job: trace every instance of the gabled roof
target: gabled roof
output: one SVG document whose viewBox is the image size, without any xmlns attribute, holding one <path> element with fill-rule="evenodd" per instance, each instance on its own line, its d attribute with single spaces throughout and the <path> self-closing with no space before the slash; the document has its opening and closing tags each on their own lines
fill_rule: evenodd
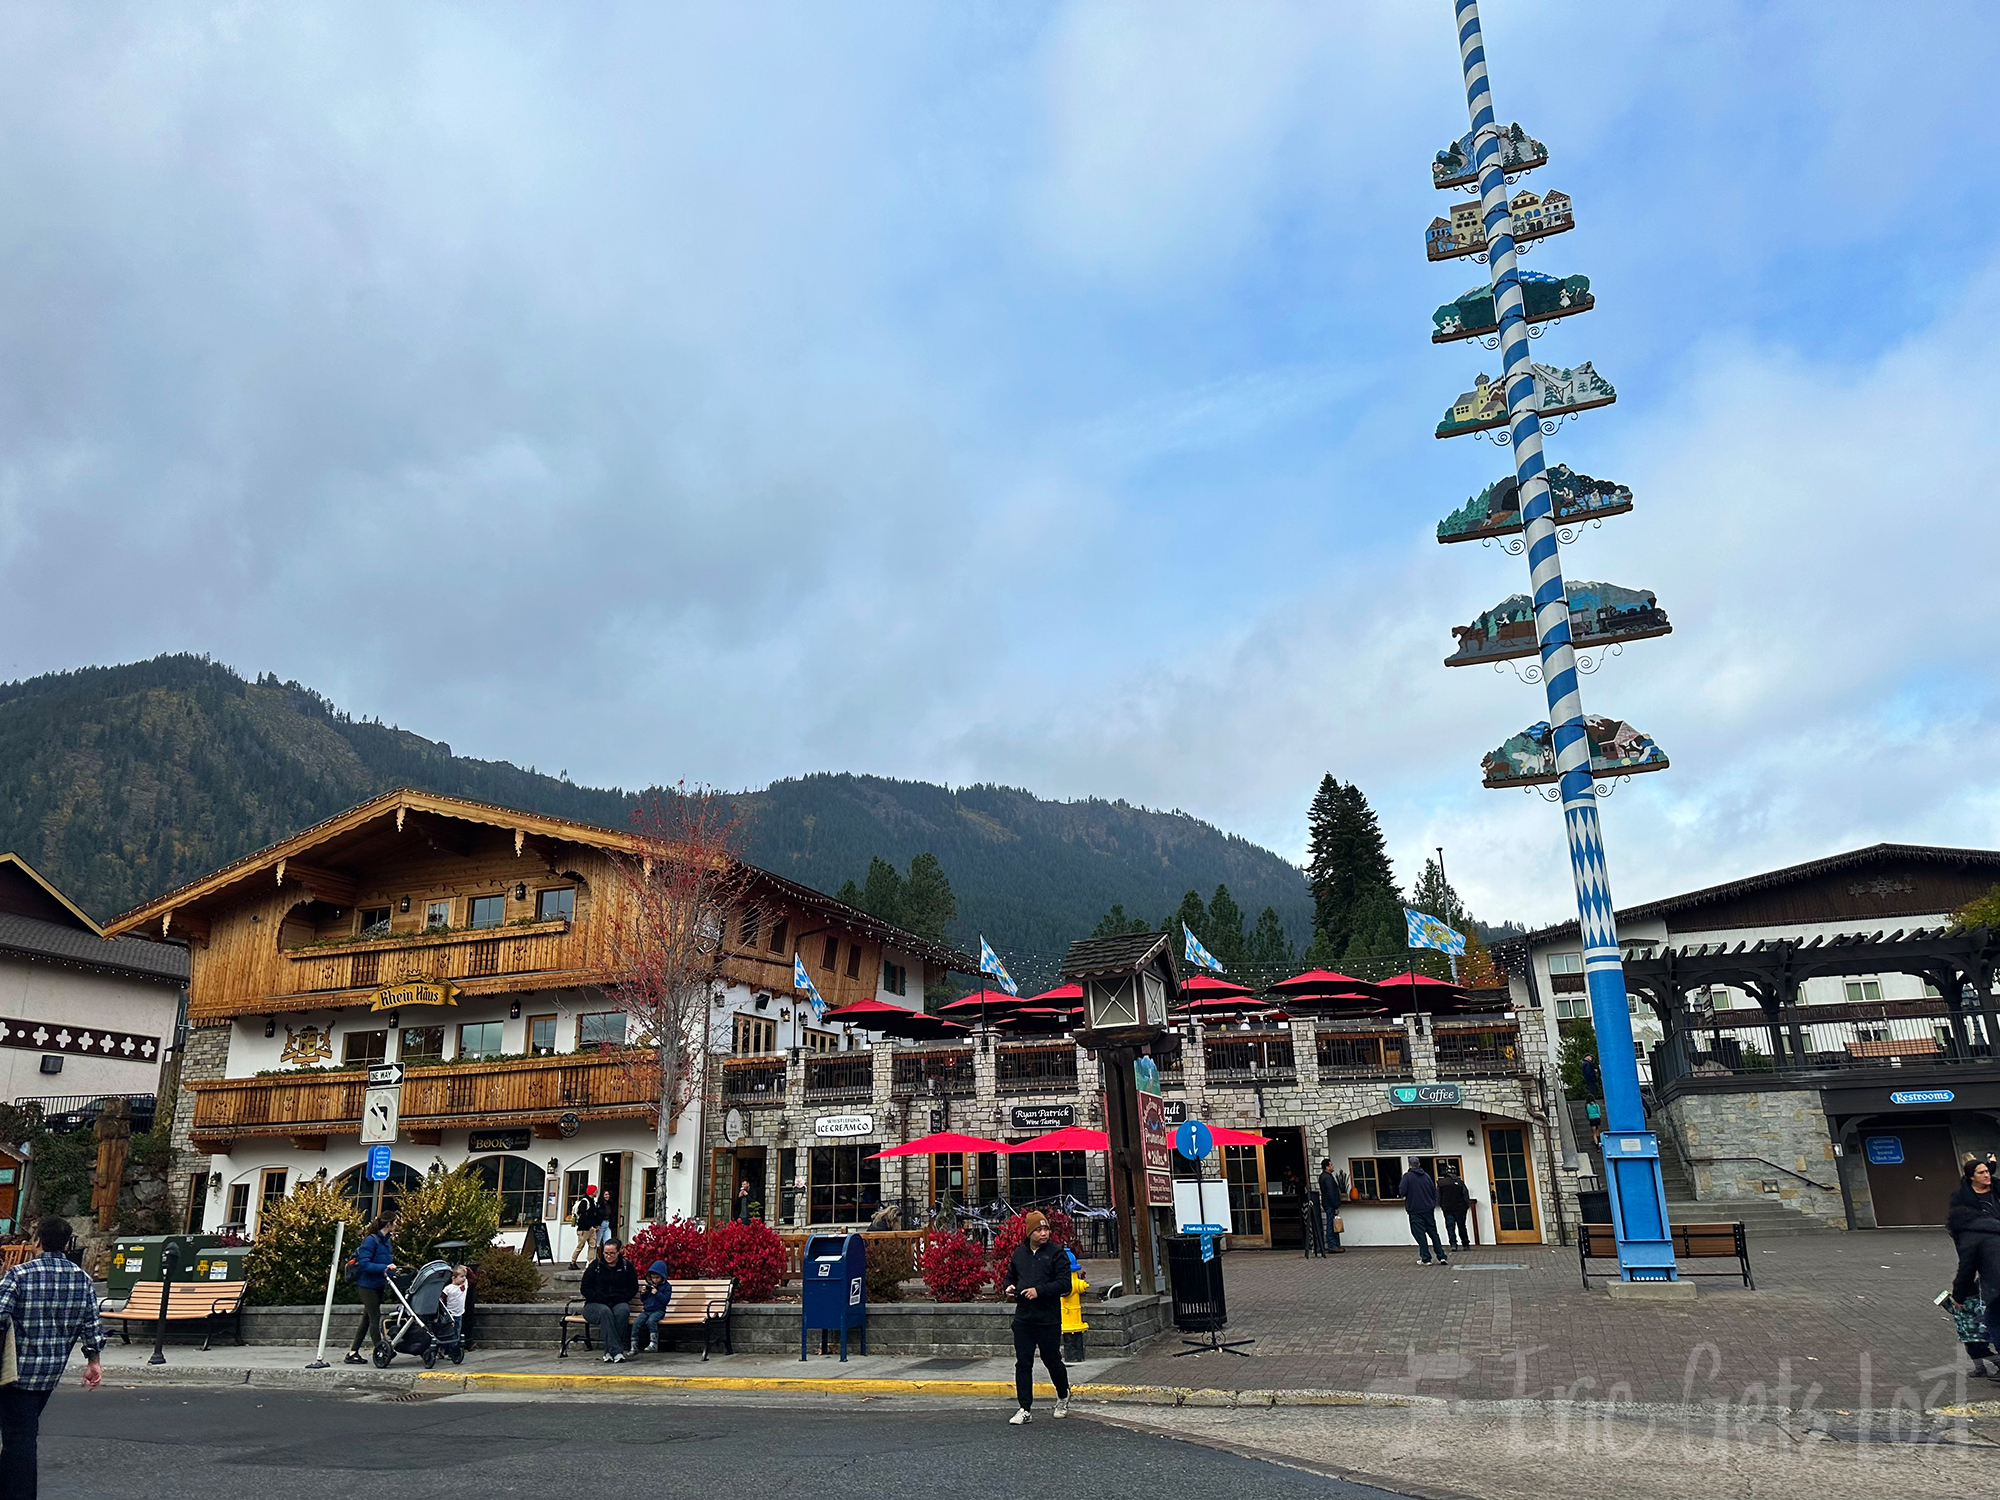
<svg viewBox="0 0 2000 1500">
<path fill-rule="evenodd" d="M 63 926 L 72 926 L 100 938 L 104 936 L 104 929 L 18 855 L 11 852 L 0 852 L 0 913 L 10 912 Z"/>
<path fill-rule="evenodd" d="M 2000 882 L 2000 850 L 1992 850 L 1882 843 L 1617 910 L 1616 919 L 1620 924 L 1662 918 L 1728 900 L 1742 894 L 1810 881 L 1827 874 L 1888 861 L 1992 868 L 1995 880 Z M 1578 935 L 1579 922 L 1571 920 L 1531 932 L 1518 941 L 1531 947 L 1546 941 Z"/>
<path fill-rule="evenodd" d="M 126 937 L 109 938 L 66 924 L 60 924 L 0 911 L 0 954 L 97 972 L 131 976 L 183 985 L 189 976 L 189 955 L 183 946 Z"/>
<path fill-rule="evenodd" d="M 1145 966 L 1164 951 L 1170 972 L 1174 972 L 1168 932 L 1161 931 L 1088 938 L 1072 942 L 1061 969 L 1064 980 L 1075 980 L 1103 974 L 1131 972 Z"/>
<path fill-rule="evenodd" d="M 171 914 L 214 900 L 286 863 L 307 864 L 306 856 L 336 839 L 393 816 L 399 828 L 406 814 L 416 813 L 480 824 L 522 836 L 552 839 L 622 853 L 638 852 L 643 842 L 632 832 L 402 787 L 381 794 L 166 893 L 114 919 L 104 931 L 113 934 L 172 931 Z M 760 885 L 768 886 L 795 903 L 922 960 L 965 973 L 977 972 L 977 959 L 906 930 L 772 872 L 749 865 Z"/>
</svg>

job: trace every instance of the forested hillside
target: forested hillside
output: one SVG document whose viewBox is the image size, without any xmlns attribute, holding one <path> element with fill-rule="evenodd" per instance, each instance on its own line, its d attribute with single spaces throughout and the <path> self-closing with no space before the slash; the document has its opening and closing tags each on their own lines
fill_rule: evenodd
<svg viewBox="0 0 2000 1500">
<path fill-rule="evenodd" d="M 299 683 L 244 679 L 220 664 L 190 655 L 84 670 L 0 686 L 0 848 L 18 852 L 100 918 L 118 912 L 383 790 L 403 784 L 613 826 L 625 824 L 634 794 L 577 785 L 503 762 L 467 758 L 407 730 L 350 716 Z M 865 876 L 874 855 L 905 865 L 917 853 L 935 853 L 958 901 L 949 936 L 974 946 L 980 932 L 1034 976 L 1116 902 L 1151 919 L 1173 910 L 1189 888 L 1207 894 L 1224 882 L 1248 913 L 1274 906 L 1301 949 L 1310 935 L 1311 904 L 1302 873 L 1273 854 L 1190 817 L 1095 800 L 1059 804 L 999 786 L 961 789 L 840 773 L 784 781 L 742 797 L 752 861 L 829 892 Z M 679 780 L 679 767 L 660 765 L 661 783 Z"/>
</svg>

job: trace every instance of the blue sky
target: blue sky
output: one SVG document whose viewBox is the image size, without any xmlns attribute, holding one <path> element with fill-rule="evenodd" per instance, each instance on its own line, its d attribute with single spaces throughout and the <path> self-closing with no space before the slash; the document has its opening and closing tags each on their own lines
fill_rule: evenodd
<svg viewBox="0 0 2000 1500">
<path fill-rule="evenodd" d="M 0 22 L 0 670 L 10 677 L 185 648 L 300 681 L 470 752 L 623 785 L 684 778 L 733 785 L 839 768 L 1180 807 L 1294 855 L 1319 776 L 1358 780 L 1378 806 L 1404 878 L 1433 844 L 1482 915 L 1553 920 L 1570 908 L 1559 820 L 1540 800 L 1478 788 L 1480 754 L 1543 714 L 1539 688 L 1441 664 L 1456 625 L 1525 585 L 1519 559 L 1430 540 L 1436 520 L 1507 468 L 1504 450 L 1429 436 L 1442 406 L 1498 356 L 1428 343 L 1429 314 L 1485 271 L 1424 261 L 1431 154 L 1466 127 L 1449 4 L 1036 5 L 987 6 L 11 8 Z M 1552 149 L 1532 185 L 1571 193 L 1580 223 L 1525 264 L 1592 278 L 1598 308 L 1548 331 L 1540 357 L 1595 365 L 1621 396 L 1550 439 L 1550 457 L 1633 487 L 1639 507 L 1571 548 L 1568 573 L 1656 589 L 1677 630 L 1605 664 L 1585 700 L 1654 734 L 1675 767 L 1627 784 L 1604 806 L 1616 894 L 1628 902 L 1882 838 L 1992 846 L 2000 837 L 1991 610 L 1997 535 L 1990 332 L 2000 320 L 1999 211 L 1984 172 L 1972 12 L 1962 5 L 1605 4 L 1492 3 L 1485 20 L 1498 106 Z"/>
</svg>

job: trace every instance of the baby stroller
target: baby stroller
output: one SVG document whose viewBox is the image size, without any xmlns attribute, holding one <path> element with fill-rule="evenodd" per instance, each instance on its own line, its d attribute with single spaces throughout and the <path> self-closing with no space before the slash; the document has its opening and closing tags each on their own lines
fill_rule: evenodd
<svg viewBox="0 0 2000 1500">
<path fill-rule="evenodd" d="M 393 1317 L 396 1325 L 374 1349 L 373 1360 L 378 1367 L 388 1367 L 398 1352 L 420 1357 L 427 1369 L 435 1366 L 441 1353 L 461 1365 L 466 1355 L 463 1334 L 442 1304 L 442 1291 L 452 1278 L 452 1266 L 444 1260 L 433 1260 L 421 1266 L 408 1279 L 407 1289 L 395 1275 L 386 1281 L 402 1310 L 385 1316 L 385 1324 Z"/>
</svg>

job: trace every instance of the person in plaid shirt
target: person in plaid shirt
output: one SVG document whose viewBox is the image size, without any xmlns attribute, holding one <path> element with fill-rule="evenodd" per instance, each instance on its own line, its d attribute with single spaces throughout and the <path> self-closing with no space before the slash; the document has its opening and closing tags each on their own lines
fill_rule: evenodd
<svg viewBox="0 0 2000 1500">
<path fill-rule="evenodd" d="M 19 1380 L 0 1388 L 0 1494 L 15 1500 L 33 1500 L 37 1492 L 39 1417 L 61 1379 L 73 1346 L 82 1339 L 86 1361 L 82 1384 L 94 1390 L 101 1380 L 100 1351 L 104 1340 L 92 1283 L 87 1274 L 63 1253 L 71 1243 L 71 1227 L 65 1219 L 53 1217 L 42 1220 L 37 1231 L 43 1254 L 12 1269 L 0 1278 L 0 1325 L 11 1327 L 15 1338 Z"/>
</svg>

